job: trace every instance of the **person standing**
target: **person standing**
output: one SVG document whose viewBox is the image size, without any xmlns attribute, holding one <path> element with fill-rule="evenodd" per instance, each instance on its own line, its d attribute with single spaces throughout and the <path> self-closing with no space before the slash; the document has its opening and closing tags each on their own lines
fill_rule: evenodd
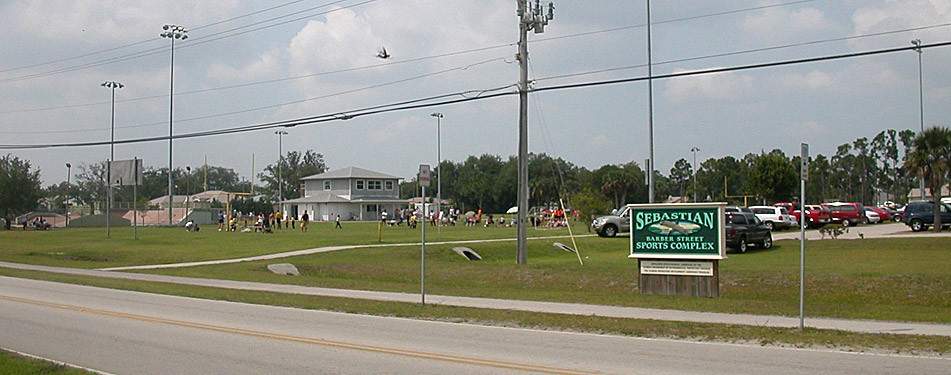
<svg viewBox="0 0 951 375">
<path fill-rule="evenodd" d="M 306 210 L 302 215 L 301 220 L 301 230 L 302 232 L 306 232 L 308 228 L 307 228 L 309 220 L 310 219 L 308 214 Z"/>
<path fill-rule="evenodd" d="M 281 227 L 283 219 L 283 211 L 279 210 L 275 213 L 275 224 L 276 229 L 281 229 Z"/>
<path fill-rule="evenodd" d="M 342 229 L 341 222 L 341 218 L 339 214 L 336 214 L 335 219 L 335 229 Z"/>
</svg>

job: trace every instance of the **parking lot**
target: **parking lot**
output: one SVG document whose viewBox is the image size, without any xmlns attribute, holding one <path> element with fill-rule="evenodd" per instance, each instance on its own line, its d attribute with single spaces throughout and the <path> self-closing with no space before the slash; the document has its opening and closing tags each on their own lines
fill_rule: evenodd
<svg viewBox="0 0 951 375">
<path fill-rule="evenodd" d="M 882 224 L 861 225 L 855 227 L 845 228 L 846 232 L 838 236 L 838 239 L 900 238 L 907 237 L 951 237 L 951 232 L 945 231 L 940 233 L 928 232 L 912 232 L 907 225 L 900 223 L 886 223 Z M 800 235 L 799 230 L 791 229 L 781 232 L 773 232 L 773 240 L 798 239 Z M 818 229 L 807 229 L 806 234 L 807 240 L 831 239 L 830 234 L 823 235 Z"/>
</svg>

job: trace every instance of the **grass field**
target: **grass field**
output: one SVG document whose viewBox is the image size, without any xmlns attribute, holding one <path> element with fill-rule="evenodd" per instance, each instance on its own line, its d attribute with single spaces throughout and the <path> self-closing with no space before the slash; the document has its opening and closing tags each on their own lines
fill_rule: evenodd
<svg viewBox="0 0 951 375">
<path fill-rule="evenodd" d="M 45 361 L 25 357 L 8 352 L 0 350 L 0 374 L 21 375 L 72 375 L 91 374 L 88 372 L 84 371 L 53 363 Z"/>
<path fill-rule="evenodd" d="M 199 233 L 190 233 L 180 228 L 139 228 L 139 240 L 133 240 L 131 228 L 113 228 L 111 239 L 105 239 L 105 228 L 74 228 L 67 230 L 41 231 L 0 231 L 0 260 L 23 263 L 84 268 L 100 268 L 133 265 L 169 263 L 232 258 L 333 245 L 379 244 L 378 223 L 344 222 L 342 231 L 333 229 L 333 223 L 312 223 L 307 234 L 296 230 L 279 230 L 272 234 L 217 232 L 215 226 L 204 226 Z M 456 226 L 427 231 L 428 241 L 441 241 L 505 238 L 515 238 L 515 228 L 489 228 Z M 383 228 L 382 243 L 419 242 L 419 230 L 410 230 L 404 226 Z M 540 230 L 530 230 L 529 236 L 546 236 L 567 234 L 566 230 Z"/>
<path fill-rule="evenodd" d="M 636 293 L 635 262 L 627 258 L 626 239 L 587 238 L 578 239 L 586 264 L 581 267 L 573 254 L 553 249 L 550 240 L 530 241 L 529 266 L 520 268 L 514 264 L 514 244 L 507 242 L 469 245 L 483 256 L 484 261 L 470 262 L 450 251 L 452 245 L 428 246 L 427 267 L 427 290 L 432 294 L 554 301 L 754 314 L 798 315 L 798 278 L 799 256 L 798 241 L 779 241 L 771 251 L 754 250 L 746 254 L 733 254 L 721 263 L 721 299 L 646 296 Z M 905 238 L 901 239 L 833 240 L 809 242 L 807 253 L 807 312 L 808 316 L 951 323 L 951 238 Z M 419 246 L 351 250 L 290 258 L 278 261 L 241 263 L 145 272 L 174 275 L 356 289 L 407 292 L 416 293 L 419 287 Z M 291 262 L 303 273 L 298 277 L 279 276 L 266 271 L 266 264 L 276 262 Z"/>
<path fill-rule="evenodd" d="M 321 297 L 205 287 L 68 275 L 0 268 L 0 275 L 44 280 L 126 290 L 248 303 L 364 314 L 489 325 L 647 337 L 677 338 L 695 340 L 779 345 L 865 351 L 869 350 L 916 354 L 930 354 L 945 355 L 951 352 L 951 338 L 936 336 L 855 333 L 831 330 L 807 329 L 802 332 L 792 329 L 751 326 L 598 317 L 430 305 L 423 306 L 414 303 L 385 302 L 333 297 Z"/>
</svg>

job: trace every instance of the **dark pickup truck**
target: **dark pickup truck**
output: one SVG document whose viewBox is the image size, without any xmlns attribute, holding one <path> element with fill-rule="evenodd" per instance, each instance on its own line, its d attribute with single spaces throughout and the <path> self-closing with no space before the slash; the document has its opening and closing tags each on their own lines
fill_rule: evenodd
<svg viewBox="0 0 951 375">
<path fill-rule="evenodd" d="M 767 249 L 771 248 L 773 244 L 771 234 L 771 230 L 758 218 L 753 213 L 739 212 L 731 212 L 726 214 L 726 242 L 727 246 L 741 253 L 745 253 L 750 245 L 754 245 L 763 249 Z"/>
</svg>

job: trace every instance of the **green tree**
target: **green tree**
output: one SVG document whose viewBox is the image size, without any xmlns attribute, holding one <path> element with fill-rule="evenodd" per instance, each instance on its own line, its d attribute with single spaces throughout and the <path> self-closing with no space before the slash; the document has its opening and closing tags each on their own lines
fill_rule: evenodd
<svg viewBox="0 0 951 375">
<path fill-rule="evenodd" d="M 669 177 L 671 181 L 678 189 L 678 195 L 682 197 L 685 196 L 686 190 L 686 185 L 693 175 L 693 169 L 690 163 L 685 159 L 681 158 L 675 162 L 674 166 L 670 171 Z"/>
<path fill-rule="evenodd" d="M 796 172 L 796 168 L 786 156 L 779 150 L 775 150 L 769 153 L 761 155 L 754 159 L 749 179 L 749 183 L 751 190 L 756 192 L 763 198 L 769 201 L 774 201 L 789 200 L 797 190 L 798 177 Z"/>
<path fill-rule="evenodd" d="M 0 158 L 0 203 L 7 225 L 11 223 L 13 216 L 27 212 L 35 208 L 38 200 L 42 197 L 42 192 L 39 169 L 34 169 L 29 161 L 7 154 Z"/>
<path fill-rule="evenodd" d="M 281 180 L 283 183 L 283 199 L 292 199 L 299 198 L 301 193 L 300 184 L 302 178 L 313 175 L 325 172 L 327 168 L 323 155 L 312 150 L 308 150 L 302 153 L 297 151 L 290 151 L 285 155 L 281 156 L 278 163 L 270 164 L 265 167 L 263 172 L 259 174 L 259 178 L 265 183 L 265 192 L 277 199 Z"/>
<path fill-rule="evenodd" d="M 942 228 L 940 213 L 941 199 L 941 190 L 951 170 L 951 130 L 943 127 L 933 127 L 926 130 L 914 138 L 911 151 L 907 156 L 905 165 L 907 169 L 923 176 L 932 194 L 932 198 L 935 203 L 934 208 L 934 231 L 939 232 Z"/>
<path fill-rule="evenodd" d="M 610 207 L 605 199 L 597 192 L 590 189 L 586 189 L 571 196 L 572 207 L 571 208 L 579 212 L 581 221 L 586 224 L 585 226 L 590 233 L 591 228 L 590 224 L 592 217 L 605 214 L 610 211 Z"/>
</svg>

